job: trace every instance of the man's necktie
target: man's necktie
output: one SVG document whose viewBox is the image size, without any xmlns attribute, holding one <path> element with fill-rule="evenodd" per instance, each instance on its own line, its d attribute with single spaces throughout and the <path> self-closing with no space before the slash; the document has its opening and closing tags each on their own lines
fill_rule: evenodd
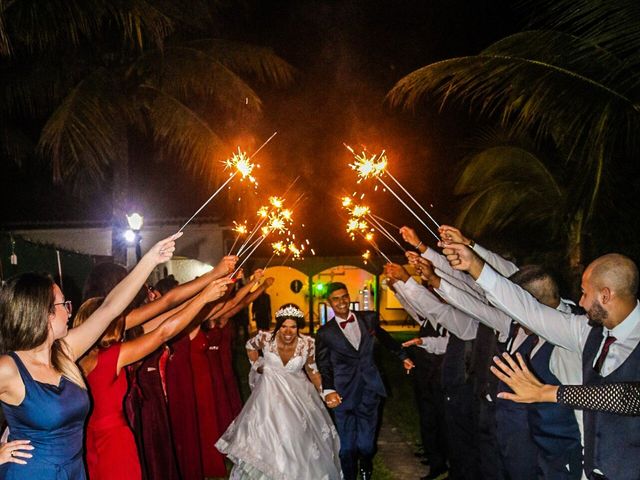
<svg viewBox="0 0 640 480">
<path fill-rule="evenodd" d="M 616 341 L 616 338 L 610 335 L 605 338 L 605 340 L 600 355 L 595 363 L 594 368 L 596 372 L 600 373 L 603 363 L 606 358 L 611 344 Z"/>
<path fill-rule="evenodd" d="M 355 322 L 355 317 L 352 315 L 350 315 L 347 320 L 346 320 L 339 322 L 340 325 L 342 329 L 345 329 L 347 325 L 348 324 L 354 322 Z"/>
<path fill-rule="evenodd" d="M 520 328 L 520 324 L 516 323 L 514 323 L 511 330 L 508 340 L 507 339 L 506 351 L 510 353 L 515 353 L 511 351 L 513 344 L 519 332 Z"/>
</svg>

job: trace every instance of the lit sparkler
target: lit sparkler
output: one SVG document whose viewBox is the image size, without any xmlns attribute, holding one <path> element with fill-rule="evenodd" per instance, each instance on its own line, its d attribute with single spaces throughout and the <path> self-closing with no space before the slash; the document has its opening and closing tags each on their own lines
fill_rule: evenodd
<svg viewBox="0 0 640 480">
<path fill-rule="evenodd" d="M 241 236 L 246 235 L 247 231 L 247 230 L 246 219 L 244 223 L 238 223 L 235 221 L 233 221 L 234 226 L 232 230 L 232 231 L 236 232 L 236 236 L 234 241 L 229 251 L 229 255 L 231 255 L 231 253 L 236 245 L 238 241 Z"/>
<path fill-rule="evenodd" d="M 348 165 L 358 173 L 358 183 L 369 178 L 374 178 L 384 186 L 437 240 L 439 240 L 438 236 L 412 208 L 383 180 L 383 175 L 387 175 L 401 189 L 404 194 L 408 196 L 429 219 L 439 228 L 440 226 L 431 215 L 387 169 L 388 160 L 384 150 L 379 154 L 370 156 L 364 151 L 358 155 L 349 145 L 344 146 L 353 154 L 355 161 Z"/>
<path fill-rule="evenodd" d="M 236 175 L 240 174 L 242 179 L 247 178 L 253 183 L 257 185 L 255 178 L 251 174 L 255 166 L 251 161 L 258 152 L 273 139 L 277 132 L 274 132 L 251 156 L 247 158 L 245 153 L 240 150 L 238 146 L 238 153 L 233 153 L 232 158 L 225 161 L 225 169 L 235 169 L 229 177 L 203 204 L 185 223 L 178 231 L 179 234 L 213 199 L 221 191 L 229 184 Z"/>
</svg>

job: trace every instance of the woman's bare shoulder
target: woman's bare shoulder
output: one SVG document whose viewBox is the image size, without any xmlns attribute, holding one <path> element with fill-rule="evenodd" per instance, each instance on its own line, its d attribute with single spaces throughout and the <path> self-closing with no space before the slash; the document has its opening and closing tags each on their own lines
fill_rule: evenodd
<svg viewBox="0 0 640 480">
<path fill-rule="evenodd" d="M 7 355 L 0 355 L 0 394 L 6 393 L 10 388 L 11 386 L 20 375 L 18 367 L 15 361 L 11 356 Z"/>
</svg>

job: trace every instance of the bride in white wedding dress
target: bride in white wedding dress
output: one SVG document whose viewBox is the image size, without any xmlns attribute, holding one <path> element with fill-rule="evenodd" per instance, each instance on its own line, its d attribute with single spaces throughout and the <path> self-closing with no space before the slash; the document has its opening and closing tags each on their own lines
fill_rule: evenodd
<svg viewBox="0 0 640 480">
<path fill-rule="evenodd" d="M 340 466 L 338 435 L 321 398 L 321 379 L 315 363 L 315 345 L 313 339 L 298 332 L 304 321 L 304 313 L 293 304 L 287 304 L 276 312 L 276 326 L 273 332 L 260 332 L 246 344 L 247 352 L 252 365 L 250 383 L 255 380 L 252 393 L 241 412 L 215 445 L 219 450 L 235 463 L 229 479 L 272 480 L 337 480 L 343 478 Z"/>
</svg>

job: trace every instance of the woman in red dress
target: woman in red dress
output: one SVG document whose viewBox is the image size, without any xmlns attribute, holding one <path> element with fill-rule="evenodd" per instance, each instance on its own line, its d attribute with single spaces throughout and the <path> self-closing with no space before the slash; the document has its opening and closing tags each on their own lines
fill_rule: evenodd
<svg viewBox="0 0 640 480">
<path fill-rule="evenodd" d="M 224 278 L 212 282 L 195 297 L 176 312 L 170 312 L 145 324 L 145 334 L 133 340 L 121 342 L 125 326 L 125 317 L 121 316 L 113 322 L 94 348 L 79 363 L 86 377 L 93 400 L 93 411 L 88 421 L 86 451 L 89 476 L 92 480 L 98 480 L 115 478 L 137 480 L 141 478 L 140 465 L 133 435 L 126 422 L 123 407 L 123 401 L 127 388 L 127 379 L 123 370 L 125 366 L 138 361 L 152 352 L 187 326 L 206 304 L 221 298 L 231 280 Z M 74 326 L 80 325 L 102 304 L 102 298 L 95 298 L 86 301 L 80 309 L 74 322 Z"/>
</svg>

